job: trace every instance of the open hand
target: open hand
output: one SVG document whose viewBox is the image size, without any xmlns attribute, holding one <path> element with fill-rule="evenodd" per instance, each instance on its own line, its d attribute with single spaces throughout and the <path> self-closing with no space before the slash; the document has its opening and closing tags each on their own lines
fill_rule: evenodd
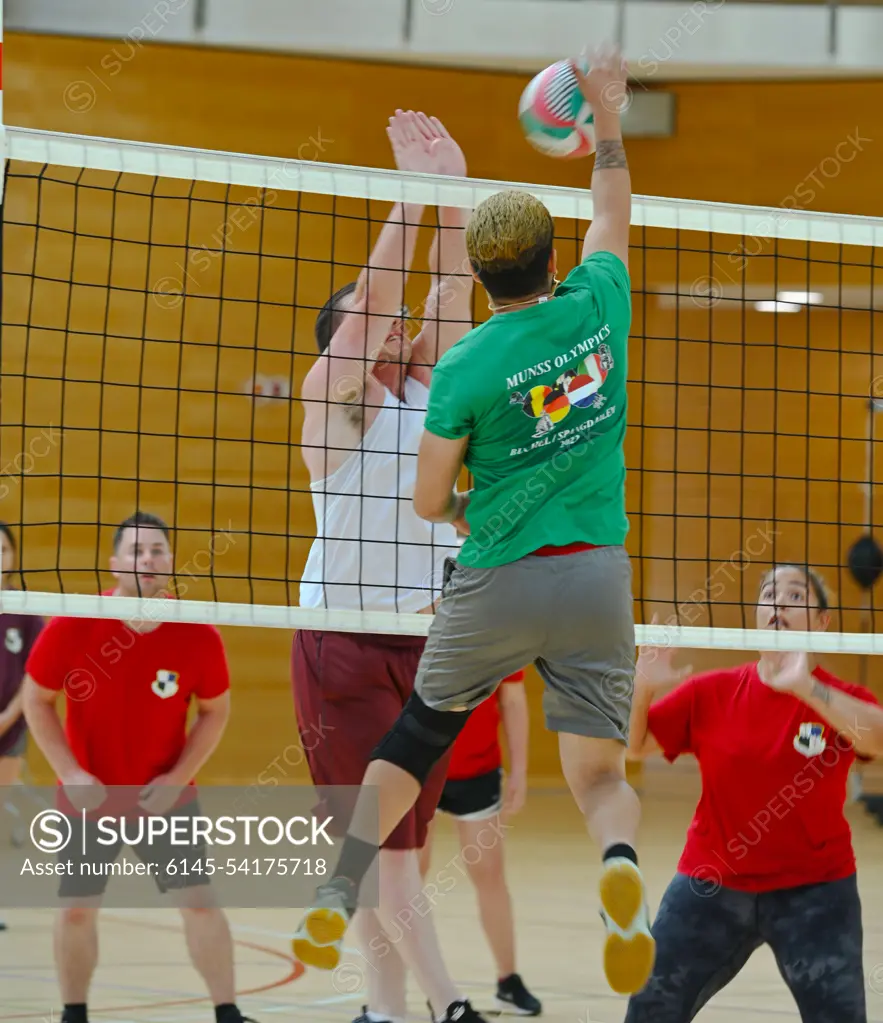
<svg viewBox="0 0 883 1023">
<path fill-rule="evenodd" d="M 692 671 L 692 664 L 680 669 L 675 668 L 672 662 L 677 649 L 670 645 L 654 646 L 646 645 L 639 648 L 639 656 L 636 664 L 635 681 L 636 686 L 643 686 L 653 690 L 675 685 L 687 677 Z M 651 620 L 651 625 L 659 624 L 655 613 Z"/>
<path fill-rule="evenodd" d="M 775 690 L 792 693 L 796 696 L 803 696 L 808 694 L 812 687 L 812 679 L 808 665 L 808 657 L 805 651 L 791 651 L 782 653 L 764 654 L 764 660 L 768 666 L 767 678 L 763 679 L 764 683 Z"/>
<path fill-rule="evenodd" d="M 628 67 L 619 50 L 615 45 L 607 44 L 598 48 L 590 55 L 586 55 L 580 60 L 571 63 L 578 82 L 581 93 L 596 114 L 601 111 L 618 114 L 626 107 L 628 98 L 627 84 L 628 74 Z M 585 73 L 586 63 L 589 67 Z"/>
<path fill-rule="evenodd" d="M 397 167 L 401 170 L 459 176 L 466 176 L 466 161 L 461 149 L 438 118 L 428 116 L 421 112 L 396 110 L 387 129 Z"/>
</svg>

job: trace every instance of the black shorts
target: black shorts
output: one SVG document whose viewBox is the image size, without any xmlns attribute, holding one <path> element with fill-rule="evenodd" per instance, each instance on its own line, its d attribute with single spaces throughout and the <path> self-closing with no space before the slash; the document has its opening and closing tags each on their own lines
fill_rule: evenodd
<svg viewBox="0 0 883 1023">
<path fill-rule="evenodd" d="M 115 871 L 122 872 L 121 864 L 111 870 L 110 864 L 115 864 L 124 845 L 118 832 L 110 842 L 107 834 L 99 831 L 97 822 L 86 820 L 85 825 L 85 853 L 83 837 L 84 823 L 79 816 L 70 817 L 73 835 L 65 849 L 57 854 L 58 861 L 71 861 L 71 872 L 63 874 L 58 891 L 58 898 L 93 898 L 103 894 Z M 206 849 L 204 839 L 195 844 L 173 844 L 167 834 L 129 845 L 144 866 L 137 872 L 152 879 L 161 893 L 207 885 L 211 882 L 205 869 Z M 199 803 L 195 800 L 169 812 L 177 817 L 200 815 Z M 127 824 L 127 835 L 135 835 L 138 824 L 136 819 Z"/>
<path fill-rule="evenodd" d="M 473 778 L 446 781 L 437 809 L 461 820 L 484 820 L 499 813 L 502 806 L 502 770 L 498 768 Z"/>
</svg>

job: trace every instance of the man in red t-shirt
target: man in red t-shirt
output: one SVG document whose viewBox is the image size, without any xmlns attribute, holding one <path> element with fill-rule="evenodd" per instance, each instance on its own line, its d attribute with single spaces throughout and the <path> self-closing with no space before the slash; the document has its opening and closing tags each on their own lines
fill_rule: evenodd
<svg viewBox="0 0 883 1023">
<path fill-rule="evenodd" d="M 687 1023 L 738 974 L 756 948 L 768 944 L 805 1023 L 866 1023 L 862 942 L 862 917 L 850 829 L 843 812 L 849 771 L 855 758 L 883 755 L 883 710 L 868 689 L 841 680 L 819 667 L 810 669 L 806 653 L 763 652 L 757 662 L 694 676 L 670 688 L 688 673 L 672 669 L 672 648 L 643 648 L 638 660 L 630 732 L 630 750 L 639 756 L 659 752 L 671 762 L 684 753 L 696 756 L 702 779 L 702 792 L 675 876 L 664 895 L 652 928 L 657 954 L 652 976 L 641 993 L 631 997 L 625 1023 Z M 823 631 L 829 623 L 828 596 L 815 571 L 787 564 L 767 573 L 761 584 L 757 612 L 757 629 Z"/>
<path fill-rule="evenodd" d="M 516 969 L 514 926 L 511 898 L 506 880 L 500 815 L 507 817 L 520 811 L 526 798 L 529 727 L 529 714 L 524 685 L 524 673 L 522 669 L 505 678 L 494 694 L 475 709 L 454 743 L 445 786 L 437 808 L 456 819 L 462 858 L 477 893 L 481 923 L 497 966 L 497 1002 L 502 1011 L 531 1016 L 541 1014 L 542 1004 L 526 987 Z M 504 797 L 501 747 L 499 733 L 501 723 L 506 734 L 509 768 Z M 430 866 L 432 839 L 432 826 L 421 854 L 421 871 L 425 880 Z M 468 857 L 467 849 L 478 850 Z"/>
<path fill-rule="evenodd" d="M 221 636 L 213 626 L 153 620 L 147 615 L 138 620 L 54 618 L 40 635 L 27 662 L 23 693 L 24 711 L 31 734 L 58 778 L 63 803 L 95 809 L 107 798 L 106 786 L 141 787 L 140 808 L 151 814 L 198 812 L 192 780 L 217 747 L 229 716 L 229 674 Z M 173 876 L 152 875 L 161 891 L 169 891 L 182 913 L 188 948 L 213 1000 L 217 1023 L 242 1023 L 244 1018 L 235 1003 L 232 939 L 225 914 L 213 902 L 206 888 L 208 874 L 182 869 Z M 97 915 L 107 876 L 81 877 L 75 861 L 73 875 L 63 874 L 59 890 L 63 906 L 56 921 L 55 950 L 64 1007 L 60 1023 L 87 1023 L 87 997 L 98 954 Z M 165 596 L 173 565 L 168 526 L 157 517 L 140 511 L 117 527 L 109 566 L 118 584 L 108 595 L 151 599 Z M 115 861 L 122 846 L 97 846 L 87 821 L 87 860 Z M 169 846 L 169 858 L 201 860 L 202 850 Z M 164 861 L 163 852 L 155 841 L 149 849 L 134 848 L 142 861 Z M 62 690 L 66 698 L 66 722 L 63 728 L 56 707 Z M 68 844 L 64 858 L 75 859 L 83 844 L 79 839 Z M 197 718 L 188 734 L 187 717 L 191 702 L 196 706 Z"/>
</svg>

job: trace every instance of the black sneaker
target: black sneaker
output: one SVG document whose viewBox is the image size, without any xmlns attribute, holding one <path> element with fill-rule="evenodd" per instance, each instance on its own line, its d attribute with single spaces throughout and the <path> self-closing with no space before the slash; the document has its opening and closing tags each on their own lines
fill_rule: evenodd
<svg viewBox="0 0 883 1023">
<path fill-rule="evenodd" d="M 375 1021 L 369 1020 L 368 1013 L 368 1006 L 363 1004 L 362 1009 L 362 1013 L 358 1017 L 353 1020 L 353 1023 L 375 1023 Z M 391 1023 L 388 1020 L 383 1023 Z"/>
<path fill-rule="evenodd" d="M 257 1023 L 259 1022 L 250 1017 L 243 1015 L 237 1008 L 235 1012 L 231 1012 L 224 1017 L 225 1023 Z"/>
<path fill-rule="evenodd" d="M 498 981 L 496 997 L 498 1006 L 502 1012 L 508 1012 L 524 1016 L 539 1016 L 542 1012 L 542 1003 L 528 991 L 520 976 L 517 973 Z"/>
<path fill-rule="evenodd" d="M 461 1000 L 451 1004 L 448 1008 L 445 1015 L 440 1023 L 488 1023 L 478 1012 L 476 1012 L 468 1000 Z"/>
</svg>

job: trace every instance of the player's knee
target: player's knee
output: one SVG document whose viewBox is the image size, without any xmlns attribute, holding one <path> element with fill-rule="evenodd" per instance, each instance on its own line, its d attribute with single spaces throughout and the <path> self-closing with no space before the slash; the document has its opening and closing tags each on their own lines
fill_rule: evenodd
<svg viewBox="0 0 883 1023">
<path fill-rule="evenodd" d="M 92 927 L 96 925 L 99 909 L 95 907 L 77 906 L 69 906 L 60 908 L 58 916 L 60 925 L 67 928 L 81 928 Z"/>
<path fill-rule="evenodd" d="M 208 885 L 199 885 L 175 889 L 170 892 L 172 900 L 185 920 L 203 921 L 211 917 L 215 918 L 216 922 L 222 926 L 226 926 L 226 917 L 223 911 L 219 906 L 213 890 Z"/>
<path fill-rule="evenodd" d="M 396 723 L 372 753 L 371 760 L 384 760 L 411 774 L 422 786 L 435 765 L 445 754 L 454 742 L 470 716 L 471 711 L 441 711 L 428 707 L 416 693 L 412 693 Z"/>
</svg>

